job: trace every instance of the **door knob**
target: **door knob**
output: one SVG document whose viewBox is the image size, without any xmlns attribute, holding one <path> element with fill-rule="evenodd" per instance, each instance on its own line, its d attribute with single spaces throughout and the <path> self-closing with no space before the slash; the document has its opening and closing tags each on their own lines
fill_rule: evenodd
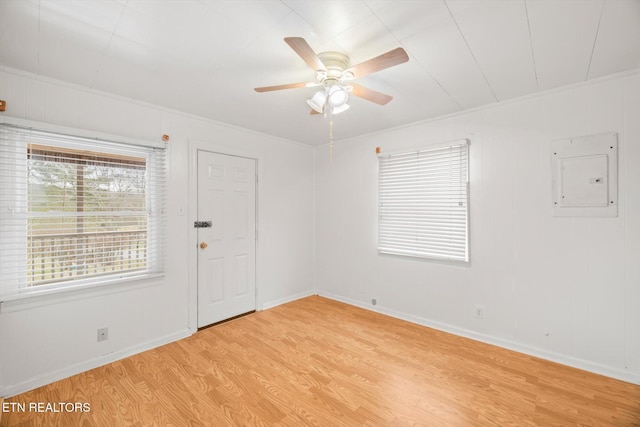
<svg viewBox="0 0 640 427">
<path fill-rule="evenodd" d="M 200 244 L 200 248 L 202 249 L 206 249 L 208 246 L 206 242 L 201 242 Z"/>
</svg>

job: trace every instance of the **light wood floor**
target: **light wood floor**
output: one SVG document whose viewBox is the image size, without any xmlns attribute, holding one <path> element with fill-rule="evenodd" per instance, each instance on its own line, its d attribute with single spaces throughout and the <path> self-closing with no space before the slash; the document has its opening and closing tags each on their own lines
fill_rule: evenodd
<svg viewBox="0 0 640 427">
<path fill-rule="evenodd" d="M 444 333 L 319 297 L 310 297 L 205 329 L 188 338 L 84 373 L 6 400 L 10 402 L 90 402 L 91 410 L 87 413 L 36 414 L 32 413 L 3 413 L 1 424 L 7 426 L 187 426 L 283 425 L 290 426 L 403 426 L 416 425 L 439 426 L 569 426 L 640 426 L 640 387 Z"/>
</svg>

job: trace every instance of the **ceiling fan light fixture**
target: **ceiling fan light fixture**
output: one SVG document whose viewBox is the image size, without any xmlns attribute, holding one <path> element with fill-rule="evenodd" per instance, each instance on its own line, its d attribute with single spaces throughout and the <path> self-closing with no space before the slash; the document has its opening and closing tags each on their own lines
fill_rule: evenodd
<svg viewBox="0 0 640 427">
<path fill-rule="evenodd" d="M 307 100 L 308 105 L 314 110 L 318 112 L 318 113 L 322 113 L 324 108 L 324 106 L 327 100 L 327 97 L 324 91 L 317 91 L 313 96 L 313 97 Z"/>
<path fill-rule="evenodd" d="M 346 103 L 340 106 L 334 107 L 333 106 L 332 113 L 334 115 L 344 112 L 350 108 L 350 105 Z"/>
<path fill-rule="evenodd" d="M 328 93 L 328 102 L 330 106 L 334 107 L 340 107 L 348 103 L 348 93 L 346 89 L 338 85 L 334 85 L 329 88 Z"/>
<path fill-rule="evenodd" d="M 316 72 L 315 70 L 314 76 L 317 82 L 323 82 L 327 77 L 327 71 L 325 70 L 317 70 Z"/>
</svg>

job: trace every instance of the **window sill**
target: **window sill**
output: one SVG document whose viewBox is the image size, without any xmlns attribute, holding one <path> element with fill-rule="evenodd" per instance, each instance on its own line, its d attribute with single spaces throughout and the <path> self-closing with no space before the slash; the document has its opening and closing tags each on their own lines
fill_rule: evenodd
<svg viewBox="0 0 640 427">
<path fill-rule="evenodd" d="M 391 251 L 378 249 L 378 254 L 382 256 L 386 256 L 394 258 L 415 260 L 416 261 L 433 262 L 451 265 L 470 266 L 471 263 L 469 259 L 458 259 L 446 257 L 439 257 L 417 254 Z"/>
<path fill-rule="evenodd" d="M 23 310 L 80 299 L 89 298 L 106 294 L 120 292 L 128 291 L 161 284 L 165 275 L 161 273 L 155 274 L 148 274 L 123 278 L 111 278 L 107 280 L 103 279 L 92 283 L 86 283 L 43 290 L 30 291 L 7 296 L 0 298 L 0 312 L 4 313 Z"/>
</svg>

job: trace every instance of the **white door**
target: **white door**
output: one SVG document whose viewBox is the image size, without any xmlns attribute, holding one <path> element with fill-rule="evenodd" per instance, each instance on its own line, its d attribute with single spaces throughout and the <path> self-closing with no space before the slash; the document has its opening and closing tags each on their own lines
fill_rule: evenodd
<svg viewBox="0 0 640 427">
<path fill-rule="evenodd" d="M 198 328 L 255 310 L 256 221 L 256 163 L 255 159 L 198 151 L 198 222 L 211 222 L 211 227 L 198 227 Z"/>
</svg>

